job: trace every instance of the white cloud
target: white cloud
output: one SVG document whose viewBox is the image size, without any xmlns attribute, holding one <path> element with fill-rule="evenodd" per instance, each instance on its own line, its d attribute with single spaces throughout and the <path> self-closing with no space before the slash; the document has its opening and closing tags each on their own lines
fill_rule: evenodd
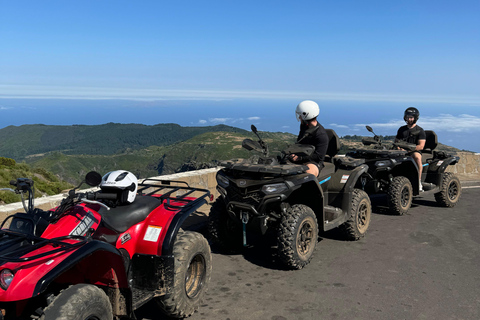
<svg viewBox="0 0 480 320">
<path fill-rule="evenodd" d="M 199 120 L 199 124 L 205 124 L 208 122 L 205 120 L 201 120 L 203 119 Z"/>
<path fill-rule="evenodd" d="M 211 118 L 210 117 L 209 122 L 216 123 L 226 123 L 228 121 L 232 121 L 232 119 L 230 118 Z"/>
<path fill-rule="evenodd" d="M 255 116 L 253 117 L 249 117 L 248 120 L 255 121 L 256 120 L 260 120 L 260 117 Z"/>
<path fill-rule="evenodd" d="M 439 116 L 433 117 L 421 117 L 418 122 L 418 125 L 427 130 L 454 132 L 480 132 L 480 117 L 466 114 L 463 114 L 456 116 L 448 114 L 440 114 Z M 395 130 L 406 123 L 402 120 L 393 120 L 387 123 L 373 123 L 367 124 L 375 130 L 381 131 L 386 129 L 390 131 Z M 355 124 L 355 127 L 359 128 L 360 127 L 364 128 L 366 124 Z"/>
<path fill-rule="evenodd" d="M 335 124 L 337 123 L 333 123 L 329 124 L 329 126 L 339 128 L 345 129 L 349 129 L 349 126 L 345 125 Z"/>
</svg>

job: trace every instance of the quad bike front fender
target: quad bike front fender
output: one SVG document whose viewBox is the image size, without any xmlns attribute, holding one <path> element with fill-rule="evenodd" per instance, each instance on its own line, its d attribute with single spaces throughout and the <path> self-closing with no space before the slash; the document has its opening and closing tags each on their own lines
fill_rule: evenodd
<svg viewBox="0 0 480 320">
<path fill-rule="evenodd" d="M 406 177 L 410 182 L 412 186 L 414 196 L 419 194 L 419 185 L 418 181 L 420 180 L 418 167 L 412 157 L 408 160 L 403 162 L 399 165 L 393 168 L 392 173 L 392 177 L 402 176 Z"/>
<path fill-rule="evenodd" d="M 119 251 L 109 244 L 99 241 L 90 241 L 75 250 L 60 253 L 53 256 L 32 261 L 17 263 L 10 262 L 3 265 L 2 268 L 8 268 L 14 272 L 14 278 L 7 290 L 0 289 L 0 301 L 5 302 L 23 300 L 38 296 L 45 292 L 52 283 L 64 284 L 87 283 L 109 287 L 120 288 L 128 288 L 127 278 L 122 257 Z"/>
<path fill-rule="evenodd" d="M 363 174 L 368 172 L 368 166 L 364 164 L 357 167 L 349 173 L 343 189 L 342 209 L 346 216 L 351 209 L 352 199 L 354 190 L 358 180 Z M 345 173 L 342 177 L 342 181 L 345 180 Z"/>
</svg>

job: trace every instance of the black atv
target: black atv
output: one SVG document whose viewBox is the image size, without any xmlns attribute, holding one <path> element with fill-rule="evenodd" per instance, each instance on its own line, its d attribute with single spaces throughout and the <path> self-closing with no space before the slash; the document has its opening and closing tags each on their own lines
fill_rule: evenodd
<svg viewBox="0 0 480 320">
<path fill-rule="evenodd" d="M 329 142 L 325 164 L 318 177 L 308 174 L 306 165 L 293 164 L 288 160 L 290 154 L 309 155 L 314 151 L 314 146 L 297 144 L 289 147 L 276 157 L 269 156 L 268 146 L 259 136 L 256 128 L 252 125 L 252 130 L 259 139 L 258 143 L 250 139 L 245 139 L 242 144 L 244 148 L 261 152 L 261 156 L 256 155 L 246 160 L 240 159 L 221 162 L 222 168 L 217 174 L 217 186 L 220 196 L 212 206 L 208 224 L 213 242 L 228 250 L 238 250 L 247 245 L 247 231 L 263 235 L 269 230 L 276 234 L 279 257 L 288 268 L 301 269 L 310 261 L 318 240 L 319 229 L 317 220 L 321 222 L 321 230 L 326 231 L 339 226 L 344 232 L 348 240 L 358 240 L 364 236 L 369 226 L 371 215 L 371 204 L 368 195 L 362 190 L 355 188 L 357 181 L 368 169 L 362 160 L 334 158 L 340 147 L 339 138 L 333 130 L 327 130 Z"/>
<path fill-rule="evenodd" d="M 459 157 L 440 152 L 434 151 L 438 143 L 437 136 L 434 131 L 426 130 L 426 141 L 422 156 L 422 162 L 423 170 L 421 179 L 423 192 L 419 188 L 418 168 L 414 160 L 409 154 L 417 146 L 404 142 L 395 142 L 390 145 L 384 144 L 371 127 L 366 126 L 367 130 L 373 133 L 374 137 L 366 137 L 362 139 L 362 143 L 367 146 L 373 146 L 373 148 L 357 149 L 347 153 L 345 157 L 353 159 L 364 159 L 369 168 L 367 172 L 363 173 L 357 183 L 357 187 L 366 191 L 369 195 L 376 194 L 386 194 L 389 209 L 393 214 L 403 215 L 409 210 L 414 196 L 421 196 L 433 193 L 438 204 L 445 207 L 454 207 L 459 200 L 461 192 L 461 183 L 455 174 L 445 171 L 449 165 L 454 165 L 459 161 Z"/>
</svg>

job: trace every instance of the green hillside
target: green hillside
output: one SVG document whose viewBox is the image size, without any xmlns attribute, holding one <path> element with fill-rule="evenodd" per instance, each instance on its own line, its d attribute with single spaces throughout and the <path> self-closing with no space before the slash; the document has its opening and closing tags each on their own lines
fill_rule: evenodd
<svg viewBox="0 0 480 320">
<path fill-rule="evenodd" d="M 78 183 L 88 171 L 95 170 L 102 174 L 113 170 L 122 169 L 133 172 L 137 177 L 142 178 L 216 166 L 219 161 L 234 158 L 245 158 L 251 156 L 250 152 L 241 147 L 242 140 L 246 138 L 256 139 L 254 135 L 245 131 L 245 134 L 229 132 L 209 132 L 198 135 L 186 141 L 167 146 L 153 146 L 140 150 L 132 150 L 123 153 L 111 155 L 66 155 L 59 152 L 55 152 L 42 156 L 30 157 L 25 160 L 35 168 L 44 168 L 56 174 L 63 179 L 71 183 Z M 260 133 L 270 146 L 272 154 L 284 148 L 289 143 L 294 143 L 295 135 L 284 133 Z"/>
<path fill-rule="evenodd" d="M 70 189 L 74 186 L 61 180 L 55 175 L 41 167 L 33 168 L 24 163 L 17 163 L 12 159 L 0 157 L 0 188 L 13 188 L 9 182 L 21 177 L 26 178 L 30 178 L 34 181 L 35 195 L 37 197 L 45 195 L 55 195 L 66 189 Z M 16 202 L 22 201 L 20 195 L 6 191 L 0 191 L 0 204 Z"/>
<path fill-rule="evenodd" d="M 33 125 L 11 126 L 0 129 L 0 155 L 20 161 L 29 156 L 57 151 L 64 154 L 77 155 L 81 154 L 92 155 L 109 155 L 126 152 L 130 150 L 140 150 L 154 145 L 159 146 L 165 146 L 187 140 L 202 133 L 223 131 L 227 132 L 246 133 L 247 131 L 237 128 L 221 125 L 206 127 L 182 127 L 176 124 L 159 124 L 151 126 L 139 124 L 128 124 L 109 123 L 101 125 L 83 125 L 63 126 L 43 125 L 39 124 Z"/>
</svg>

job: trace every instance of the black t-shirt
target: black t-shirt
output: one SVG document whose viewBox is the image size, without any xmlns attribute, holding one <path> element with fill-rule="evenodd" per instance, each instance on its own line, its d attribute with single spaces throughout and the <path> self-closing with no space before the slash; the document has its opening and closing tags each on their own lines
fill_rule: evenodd
<svg viewBox="0 0 480 320">
<path fill-rule="evenodd" d="M 318 123 L 314 132 L 310 135 L 304 138 L 305 132 L 308 128 L 306 125 L 300 125 L 300 132 L 297 139 L 297 143 L 311 145 L 315 147 L 315 151 L 309 156 L 301 159 L 301 163 L 309 162 L 313 162 L 323 166 L 323 164 L 327 150 L 329 141 L 328 140 L 328 136 L 323 126 Z"/>
<path fill-rule="evenodd" d="M 424 129 L 417 125 L 413 128 L 409 129 L 407 125 L 406 125 L 399 128 L 396 137 L 396 139 L 405 141 L 406 142 L 418 145 L 418 141 L 421 140 L 426 140 L 426 135 Z"/>
</svg>

